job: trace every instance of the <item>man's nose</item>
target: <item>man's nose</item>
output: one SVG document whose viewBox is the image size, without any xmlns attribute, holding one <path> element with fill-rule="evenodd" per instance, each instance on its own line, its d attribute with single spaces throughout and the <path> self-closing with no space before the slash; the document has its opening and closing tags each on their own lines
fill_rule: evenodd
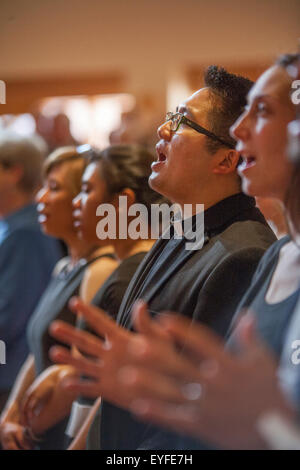
<svg viewBox="0 0 300 470">
<path fill-rule="evenodd" d="M 231 127 L 230 130 L 230 135 L 236 140 L 246 140 L 246 137 L 247 139 L 249 133 L 247 125 L 247 113 L 243 113 Z"/>
<path fill-rule="evenodd" d="M 166 121 L 160 126 L 159 127 L 157 131 L 158 137 L 161 139 L 169 141 L 170 140 L 172 135 L 171 126 L 171 121 Z"/>
</svg>

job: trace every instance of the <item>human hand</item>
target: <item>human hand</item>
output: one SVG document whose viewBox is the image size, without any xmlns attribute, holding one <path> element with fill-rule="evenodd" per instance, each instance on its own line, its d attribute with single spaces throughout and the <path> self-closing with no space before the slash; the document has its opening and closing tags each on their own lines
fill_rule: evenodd
<svg viewBox="0 0 300 470">
<path fill-rule="evenodd" d="M 124 407 L 131 401 L 132 397 L 120 390 L 120 385 L 117 378 L 120 368 L 127 363 L 129 355 L 129 348 L 128 344 L 137 341 L 139 336 L 119 326 L 101 310 L 96 307 L 84 304 L 80 299 L 74 299 L 70 306 L 73 311 L 84 316 L 88 324 L 99 336 L 79 330 L 63 322 L 54 322 L 50 328 L 50 334 L 60 341 L 77 347 L 80 352 L 89 356 L 74 357 L 69 350 L 58 346 L 51 348 L 50 354 L 52 359 L 56 362 L 72 365 L 79 372 L 92 380 L 83 380 L 79 378 L 65 381 L 64 385 L 67 390 L 93 398 L 100 396 L 119 406 Z M 157 329 L 148 316 L 144 315 L 137 322 L 140 331 L 145 334 L 163 338 L 165 333 L 161 329 Z"/>
<path fill-rule="evenodd" d="M 2 422 L 0 426 L 0 437 L 2 448 L 5 450 L 28 450 L 33 449 L 34 443 L 30 437 L 26 428 L 19 423 L 7 421 L 9 422 Z"/>
<path fill-rule="evenodd" d="M 184 432 L 201 439 L 205 439 L 221 447 L 236 448 L 259 448 L 265 446 L 256 429 L 256 422 L 261 413 L 274 408 L 287 413 L 287 407 L 277 383 L 276 371 L 277 365 L 271 354 L 254 333 L 253 319 L 245 317 L 239 326 L 238 332 L 243 351 L 242 357 L 235 357 L 225 350 L 222 342 L 216 335 L 203 325 L 191 323 L 184 318 L 172 316 L 163 320 L 164 327 L 182 350 L 167 348 L 166 343 L 156 344 L 149 338 L 143 338 L 140 348 L 136 345 L 130 366 L 124 367 L 119 376 L 122 388 L 125 384 L 134 398 L 130 408 L 137 416 L 180 432 Z"/>
<path fill-rule="evenodd" d="M 74 370 L 68 366 L 56 365 L 48 368 L 41 374 L 36 379 L 26 392 L 22 405 L 22 419 L 26 426 L 36 435 L 40 435 L 59 421 L 68 413 L 67 405 L 71 406 L 72 397 L 65 396 L 64 392 L 60 386 L 62 380 L 67 376 L 74 374 Z"/>
</svg>

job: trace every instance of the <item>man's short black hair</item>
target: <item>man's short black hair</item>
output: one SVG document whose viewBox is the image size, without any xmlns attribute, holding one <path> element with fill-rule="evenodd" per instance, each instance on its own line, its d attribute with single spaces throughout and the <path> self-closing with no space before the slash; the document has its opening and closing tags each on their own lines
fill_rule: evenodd
<svg viewBox="0 0 300 470">
<path fill-rule="evenodd" d="M 247 101 L 247 95 L 253 84 L 251 80 L 238 75 L 232 74 L 228 72 L 223 68 L 215 65 L 210 65 L 205 72 L 204 77 L 205 86 L 211 90 L 211 106 L 207 114 L 209 129 L 219 137 L 235 146 L 235 140 L 229 135 L 229 130 L 232 125 L 242 113 Z M 207 137 L 207 147 L 210 153 L 214 154 L 219 148 L 223 147 L 222 144 Z"/>
</svg>

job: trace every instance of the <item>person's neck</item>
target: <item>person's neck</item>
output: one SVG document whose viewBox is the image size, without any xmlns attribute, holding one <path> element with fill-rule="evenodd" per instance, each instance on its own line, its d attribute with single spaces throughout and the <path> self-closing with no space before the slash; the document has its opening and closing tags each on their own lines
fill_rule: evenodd
<svg viewBox="0 0 300 470">
<path fill-rule="evenodd" d="M 94 245 L 95 246 L 88 245 L 80 239 L 75 235 L 70 235 L 68 238 L 64 240 L 68 247 L 68 251 L 70 259 L 70 264 L 74 265 L 81 259 L 85 259 L 88 261 L 99 255 L 109 253 L 114 253 L 114 250 L 112 246 L 107 246 L 101 247 Z"/>
<path fill-rule="evenodd" d="M 4 196 L 1 195 L 0 208 L 0 218 L 4 218 L 30 204 L 34 203 L 34 198 L 33 194 L 27 194 L 19 191 L 12 194 Z"/>
<path fill-rule="evenodd" d="M 298 221 L 294 221 L 292 216 L 291 215 L 287 209 L 286 214 L 286 218 L 287 222 L 288 232 L 296 246 L 300 249 L 300 240 L 299 223 Z"/>
<path fill-rule="evenodd" d="M 145 240 L 133 240 L 129 238 L 125 240 L 114 240 L 114 249 L 117 256 L 120 261 L 121 261 L 134 255 L 141 252 L 148 252 L 151 248 L 155 241 L 151 239 Z"/>
<path fill-rule="evenodd" d="M 217 190 L 213 193 L 205 194 L 206 193 L 196 194 L 191 197 L 182 198 L 182 200 L 177 200 L 173 202 L 179 205 L 183 214 L 184 214 L 184 205 L 190 205 L 191 207 L 190 215 L 194 215 L 198 213 L 206 210 L 227 198 L 240 193 L 241 189 L 237 187 L 224 191 Z M 201 206 L 203 206 L 201 211 Z"/>
</svg>

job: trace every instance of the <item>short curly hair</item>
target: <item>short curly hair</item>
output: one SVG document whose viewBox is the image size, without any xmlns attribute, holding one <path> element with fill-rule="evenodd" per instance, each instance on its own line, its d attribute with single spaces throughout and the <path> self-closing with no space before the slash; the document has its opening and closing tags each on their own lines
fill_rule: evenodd
<svg viewBox="0 0 300 470">
<path fill-rule="evenodd" d="M 205 70 L 204 79 L 205 86 L 211 90 L 210 105 L 207 115 L 208 125 L 210 126 L 210 130 L 219 137 L 235 146 L 235 141 L 230 135 L 229 130 L 232 125 L 242 113 L 247 101 L 247 96 L 254 83 L 247 78 L 227 72 L 224 68 L 212 65 Z M 224 145 L 207 137 L 207 147 L 209 152 L 213 154 Z"/>
</svg>

